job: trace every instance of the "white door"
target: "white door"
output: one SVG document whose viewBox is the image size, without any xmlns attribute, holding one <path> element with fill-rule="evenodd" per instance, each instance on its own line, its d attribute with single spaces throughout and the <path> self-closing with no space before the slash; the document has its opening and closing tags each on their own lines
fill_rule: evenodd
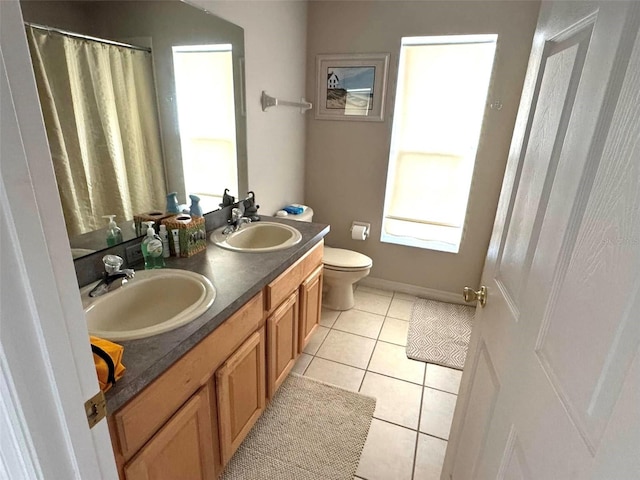
<svg viewBox="0 0 640 480">
<path fill-rule="evenodd" d="M 488 289 L 488 302 L 477 314 L 443 472 L 442 479 L 640 479 L 640 124 L 640 2 L 553 2 L 542 5 L 504 184 L 482 280 Z"/>
<path fill-rule="evenodd" d="M 106 421 L 101 421 L 90 431 L 84 409 L 84 401 L 99 391 L 61 208 L 41 114 L 19 5 L 16 0 L 0 0 L 0 479 L 107 479 L 118 478 Z"/>
</svg>

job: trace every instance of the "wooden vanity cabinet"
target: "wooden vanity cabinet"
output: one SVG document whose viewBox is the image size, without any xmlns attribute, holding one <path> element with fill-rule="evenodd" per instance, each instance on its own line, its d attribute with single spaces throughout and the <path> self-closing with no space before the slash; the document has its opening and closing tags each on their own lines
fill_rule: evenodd
<svg viewBox="0 0 640 480">
<path fill-rule="evenodd" d="M 223 467 L 228 462 L 264 410 L 266 403 L 265 378 L 265 337 L 263 328 L 251 336 L 216 372 L 216 382 L 218 406 L 218 415 L 220 435 L 220 448 Z"/>
<path fill-rule="evenodd" d="M 257 334 L 261 340 L 264 336 L 264 297 L 260 292 L 244 305 L 215 330 L 173 364 L 170 368 L 121 408 L 109 416 L 108 420 L 112 443 L 120 478 L 128 480 L 136 479 L 192 478 L 181 475 L 173 476 L 161 476 L 166 472 L 173 471 L 168 467 L 159 470 L 148 468 L 147 463 L 152 459 L 176 463 L 176 469 L 180 464 L 180 458 L 192 458 L 182 452 L 181 448 L 188 444 L 192 449 L 198 441 L 197 449 L 206 449 L 213 457 L 213 477 L 209 474 L 206 478 L 215 478 L 223 469 L 219 421 L 221 409 L 229 409 L 228 405 L 219 408 L 217 403 L 218 387 L 215 383 L 216 372 Z M 201 410 L 204 403 L 208 403 L 211 436 L 205 435 L 205 421 Z M 254 383 L 261 379 L 261 386 L 255 387 L 264 389 L 264 340 L 261 341 L 262 375 L 256 375 L 253 379 Z M 202 463 L 209 465 L 211 458 L 205 456 Z M 202 467 L 202 472 L 209 472 L 208 467 Z"/>
<path fill-rule="evenodd" d="M 276 391 L 292 369 L 298 356 L 299 334 L 299 311 L 298 292 L 294 291 L 266 320 L 269 356 L 268 361 L 268 397 L 272 398 Z"/>
<path fill-rule="evenodd" d="M 300 286 L 300 310 L 299 349 L 300 353 L 305 348 L 311 336 L 319 324 L 321 313 L 322 293 L 323 271 L 323 265 L 321 264 L 314 270 Z"/>
<path fill-rule="evenodd" d="M 127 480 L 176 480 L 202 480 L 216 478 L 216 462 L 213 449 L 215 432 L 212 428 L 211 398 L 214 394 L 213 389 L 213 382 L 209 382 L 187 401 L 152 438 L 124 468 L 124 473 Z"/>
<path fill-rule="evenodd" d="M 271 399 L 294 365 L 296 360 L 308 342 L 311 335 L 319 323 L 321 305 L 323 240 L 315 246 L 265 288 L 265 299 L 267 314 L 267 386 L 268 398 Z"/>
<path fill-rule="evenodd" d="M 321 241 L 189 351 L 142 391 L 107 419 L 120 479 L 126 480 L 200 480 L 217 478 L 264 410 L 267 402 L 286 378 L 319 322 L 321 298 L 323 241 Z"/>
</svg>

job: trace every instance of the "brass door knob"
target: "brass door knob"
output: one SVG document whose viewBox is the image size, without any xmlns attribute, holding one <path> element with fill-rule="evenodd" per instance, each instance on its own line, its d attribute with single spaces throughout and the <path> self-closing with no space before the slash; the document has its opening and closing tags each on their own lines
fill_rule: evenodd
<svg viewBox="0 0 640 480">
<path fill-rule="evenodd" d="M 464 300 L 468 303 L 472 303 L 478 301 L 483 308 L 487 301 L 487 290 L 486 286 L 481 286 L 479 291 L 475 291 L 469 287 L 464 287 L 463 292 L 463 296 Z"/>
</svg>

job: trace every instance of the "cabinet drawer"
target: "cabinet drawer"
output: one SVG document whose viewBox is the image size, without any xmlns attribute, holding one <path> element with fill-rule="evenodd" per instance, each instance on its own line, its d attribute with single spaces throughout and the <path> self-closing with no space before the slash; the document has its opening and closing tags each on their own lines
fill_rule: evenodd
<svg viewBox="0 0 640 480">
<path fill-rule="evenodd" d="M 299 288 L 301 284 L 318 266 L 322 264 L 323 248 L 324 243 L 322 239 L 318 244 L 311 249 L 308 253 L 291 266 L 284 272 L 266 287 L 266 308 L 268 312 L 272 311 L 290 295 Z"/>
<path fill-rule="evenodd" d="M 255 332 L 263 324 L 263 300 L 261 292 L 242 307 L 207 337 L 187 353 L 144 390 L 113 415 L 112 427 L 116 430 L 120 453 L 126 461 L 143 446 L 153 435 L 179 408 L 194 392 L 208 381 L 217 369 L 251 333 Z"/>
</svg>

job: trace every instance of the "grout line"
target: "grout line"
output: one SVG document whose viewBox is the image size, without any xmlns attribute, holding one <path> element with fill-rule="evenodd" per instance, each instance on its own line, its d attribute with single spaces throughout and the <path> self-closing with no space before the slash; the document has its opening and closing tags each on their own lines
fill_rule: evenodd
<svg viewBox="0 0 640 480">
<path fill-rule="evenodd" d="M 456 396 L 457 398 L 458 394 L 454 393 L 438 388 L 425 385 L 422 386 L 425 388 L 429 388 L 429 389 Z"/>
<path fill-rule="evenodd" d="M 380 340 L 380 336 L 386 320 L 390 318 L 395 320 L 408 322 L 408 320 L 392 317 L 388 315 L 391 305 L 396 296 L 397 292 L 393 292 L 392 299 L 388 307 L 381 327 L 375 339 L 366 336 L 351 332 L 347 332 L 335 327 L 342 311 L 336 318 L 331 327 L 326 327 L 329 331 L 317 349 L 315 354 L 309 354 L 312 358 L 309 365 L 313 362 L 313 358 L 319 358 L 331 362 L 357 369 L 358 370 L 365 371 L 357 391 L 361 391 L 366 375 L 368 372 L 388 378 L 408 383 L 412 385 L 417 385 L 421 388 L 420 397 L 420 402 L 418 412 L 418 421 L 415 429 L 390 421 L 374 416 L 376 420 L 415 432 L 415 437 L 411 475 L 411 480 L 420 480 L 415 477 L 415 471 L 417 462 L 418 444 L 421 434 L 446 442 L 449 440 L 431 434 L 420 431 L 420 425 L 422 418 L 422 413 L 426 388 L 452 395 L 459 396 L 455 393 L 425 385 L 426 379 L 428 362 L 421 362 L 425 365 L 423 374 L 422 383 L 416 383 L 389 375 L 376 372 L 370 370 L 370 365 L 379 342 L 406 348 L 406 346 Z M 317 355 L 329 335 L 331 330 L 373 340 L 375 340 L 375 344 L 365 368 L 356 367 L 345 363 Z M 375 312 L 367 312 L 363 310 L 356 309 L 356 310 L 377 315 Z M 364 477 L 357 477 L 366 480 L 368 480 Z M 303 374 L 307 372 L 308 367 Z"/>
<path fill-rule="evenodd" d="M 332 327 L 334 330 L 345 333 L 349 333 L 357 336 L 367 338 L 373 340 L 377 340 L 378 337 L 373 338 L 375 337 L 366 336 L 366 335 L 359 334 L 344 330 L 339 329 L 341 328 Z M 378 336 L 380 335 L 380 332 L 382 329 L 382 325 L 380 326 L 380 330 L 378 333 Z"/>
<path fill-rule="evenodd" d="M 398 423 L 385 419 L 377 417 L 376 418 L 375 414 L 373 418 L 382 422 L 389 424 L 409 430 L 418 433 L 423 433 L 416 428 L 407 427 L 406 425 L 402 425 Z M 437 438 L 439 437 L 434 437 Z"/>
<path fill-rule="evenodd" d="M 387 420 L 375 417 L 373 417 L 377 420 L 381 422 L 399 427 L 410 431 L 416 433 L 420 433 L 418 430 L 401 425 Z"/>
<path fill-rule="evenodd" d="M 423 407 L 425 387 L 423 385 L 421 390 L 421 396 L 420 405 L 418 413 L 418 423 L 417 430 L 416 439 L 414 447 L 414 452 L 413 463 L 412 468 L 411 479 L 414 480 L 415 474 L 415 469 L 417 460 L 418 444 L 420 431 L 420 427 Z M 423 376 L 423 384 L 426 380 L 426 370 L 427 372 L 426 365 Z"/>
</svg>

